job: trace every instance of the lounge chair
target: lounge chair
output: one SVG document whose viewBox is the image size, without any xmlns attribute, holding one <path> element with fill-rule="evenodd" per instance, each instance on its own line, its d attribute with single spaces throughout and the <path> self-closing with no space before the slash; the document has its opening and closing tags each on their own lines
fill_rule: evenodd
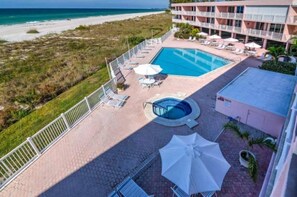
<svg viewBox="0 0 297 197">
<path fill-rule="evenodd" d="M 238 53 L 240 50 L 241 49 L 237 48 L 233 51 L 231 52 L 235 54 Z"/>
<path fill-rule="evenodd" d="M 188 40 L 188 41 L 192 41 L 192 36 L 190 36 Z"/>
<path fill-rule="evenodd" d="M 192 42 L 196 41 L 196 37 L 193 37 Z"/>
<path fill-rule="evenodd" d="M 232 52 L 233 53 L 237 55 L 239 55 L 244 54 L 244 50 L 243 49 L 239 49 Z"/>
<path fill-rule="evenodd" d="M 126 95 L 121 95 L 114 93 L 111 89 L 107 89 L 106 91 L 106 95 L 110 98 L 116 100 L 124 101 L 128 99 L 128 96 Z"/>
<path fill-rule="evenodd" d="M 117 191 L 124 197 L 150 197 L 140 186 L 131 179 L 131 177 L 127 177 L 117 188 Z"/>
<path fill-rule="evenodd" d="M 214 48 L 219 49 L 223 46 L 223 45 L 224 44 L 220 44 L 216 47 Z"/>
<path fill-rule="evenodd" d="M 297 61 L 295 57 L 291 56 L 290 57 L 290 61 L 288 62 L 293 63 L 297 63 Z"/>
<path fill-rule="evenodd" d="M 205 45 L 210 45 L 210 42 L 206 40 L 207 41 L 205 41 L 202 43 L 200 44 Z"/>
<path fill-rule="evenodd" d="M 226 45 L 222 44 L 221 47 L 216 47 L 216 49 L 222 50 L 226 48 Z"/>
<path fill-rule="evenodd" d="M 178 197 L 189 197 L 192 196 L 185 193 L 185 192 L 178 187 L 176 186 L 170 188 L 172 189 L 174 195 Z"/>
<path fill-rule="evenodd" d="M 100 97 L 100 103 L 106 105 L 116 108 L 118 108 L 122 107 L 125 101 L 111 99 L 109 98 L 105 95 L 104 95 Z"/>
<path fill-rule="evenodd" d="M 160 84 L 161 85 L 163 81 L 159 80 L 158 80 L 154 82 L 153 85 L 154 86 L 159 86 L 160 88 Z"/>
<path fill-rule="evenodd" d="M 215 191 L 211 191 L 209 192 L 201 192 L 200 194 L 204 197 L 211 197 L 215 195 L 216 197 L 216 192 Z"/>
</svg>

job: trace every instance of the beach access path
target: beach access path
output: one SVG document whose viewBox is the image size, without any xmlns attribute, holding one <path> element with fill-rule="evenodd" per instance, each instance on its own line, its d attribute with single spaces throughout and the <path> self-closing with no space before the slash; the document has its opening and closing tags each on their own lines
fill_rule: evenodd
<svg viewBox="0 0 297 197">
<path fill-rule="evenodd" d="M 0 40 L 5 40 L 11 42 L 18 42 L 28 40 L 32 40 L 39 37 L 49 34 L 54 33 L 60 33 L 64 31 L 74 29 L 81 25 L 94 25 L 101 24 L 107 22 L 118 21 L 123 20 L 155 14 L 159 14 L 164 12 L 147 12 L 145 13 L 139 13 L 125 14 L 115 15 L 101 16 L 81 18 L 74 19 L 68 20 L 57 20 L 42 22 L 32 23 L 28 23 L 12 25 L 0 25 Z M 31 29 L 35 29 L 40 33 L 34 34 L 28 34 L 27 31 Z"/>
</svg>

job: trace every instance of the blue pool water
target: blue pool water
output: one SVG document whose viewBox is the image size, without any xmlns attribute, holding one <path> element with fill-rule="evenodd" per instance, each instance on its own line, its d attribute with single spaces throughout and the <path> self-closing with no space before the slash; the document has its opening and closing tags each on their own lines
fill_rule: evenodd
<svg viewBox="0 0 297 197">
<path fill-rule="evenodd" d="M 183 117 L 188 115 L 192 112 L 192 108 L 191 107 L 187 102 L 180 100 L 172 98 L 164 98 L 153 103 L 153 111 L 157 116 L 169 119 L 175 120 Z"/>
<path fill-rule="evenodd" d="M 169 48 L 163 48 L 154 59 L 152 62 L 152 64 L 160 65 L 163 70 L 162 74 L 176 75 L 187 76 L 200 76 L 223 66 L 228 65 L 229 61 L 225 59 L 203 51 L 195 49 L 191 49 Z"/>
</svg>

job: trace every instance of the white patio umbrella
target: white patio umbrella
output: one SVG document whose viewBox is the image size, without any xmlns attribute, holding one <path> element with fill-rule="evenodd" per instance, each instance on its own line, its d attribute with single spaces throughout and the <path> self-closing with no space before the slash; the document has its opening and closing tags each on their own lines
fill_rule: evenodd
<svg viewBox="0 0 297 197">
<path fill-rule="evenodd" d="M 203 138 L 196 133 L 188 136 L 182 136 L 174 135 L 171 140 L 166 146 L 159 150 L 162 161 L 162 175 L 171 181 L 189 195 L 190 195 L 202 192 L 216 191 L 220 190 L 225 176 L 230 167 L 230 165 L 225 159 L 220 150 L 218 143 L 211 142 Z"/>
<path fill-rule="evenodd" d="M 200 32 L 198 33 L 197 34 L 197 35 L 202 36 L 207 36 L 208 34 L 204 32 Z"/>
<path fill-rule="evenodd" d="M 139 74 L 140 75 L 155 75 L 161 72 L 162 70 L 162 69 L 159 65 L 147 64 L 143 64 L 141 65 L 140 65 L 135 68 L 134 69 L 135 73 Z"/>
<path fill-rule="evenodd" d="M 262 47 L 254 42 L 252 42 L 250 43 L 245 44 L 245 47 L 254 48 L 260 48 Z"/>
<path fill-rule="evenodd" d="M 224 39 L 225 42 L 238 42 L 240 40 L 233 38 L 229 37 L 231 38 Z"/>
<path fill-rule="evenodd" d="M 221 39 L 221 37 L 215 34 L 211 36 L 209 36 L 209 39 Z"/>
</svg>

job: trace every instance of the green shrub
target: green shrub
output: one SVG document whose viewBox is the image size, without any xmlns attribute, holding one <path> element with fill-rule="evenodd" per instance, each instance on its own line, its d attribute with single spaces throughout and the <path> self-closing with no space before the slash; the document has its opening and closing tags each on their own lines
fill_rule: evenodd
<svg viewBox="0 0 297 197">
<path fill-rule="evenodd" d="M 86 30 L 90 30 L 90 27 L 89 26 L 81 25 L 80 26 L 75 28 L 75 30 L 82 30 L 82 31 Z"/>
<path fill-rule="evenodd" d="M 0 44 L 2 44 L 8 42 L 7 40 L 0 39 Z"/>
<path fill-rule="evenodd" d="M 260 69 L 272 71 L 282 73 L 291 75 L 295 75 L 296 64 L 285 62 L 266 61 L 259 67 Z"/>
<path fill-rule="evenodd" d="M 31 29 L 26 32 L 29 34 L 38 34 L 40 32 L 35 29 Z"/>
<path fill-rule="evenodd" d="M 133 46 L 134 46 L 144 41 L 146 39 L 144 37 L 140 36 L 131 36 L 133 37 L 129 37 L 128 40 L 129 44 Z"/>
</svg>

